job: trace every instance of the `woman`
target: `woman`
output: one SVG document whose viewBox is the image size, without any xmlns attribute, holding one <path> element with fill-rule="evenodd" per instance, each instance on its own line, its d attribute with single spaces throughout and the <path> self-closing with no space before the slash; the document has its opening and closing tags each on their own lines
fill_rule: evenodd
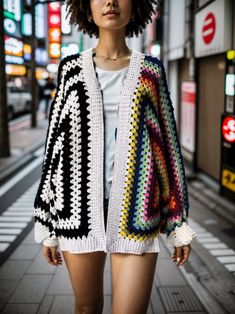
<svg viewBox="0 0 235 314">
<path fill-rule="evenodd" d="M 141 314 L 147 312 L 159 249 L 158 237 L 162 232 L 175 249 L 171 259 L 180 266 L 188 260 L 191 248 L 189 243 L 197 235 L 188 225 L 188 199 L 183 162 L 176 130 L 173 109 L 168 91 L 164 67 L 160 60 L 127 47 L 125 37 L 139 34 L 150 20 L 156 1 L 138 0 L 132 6 L 132 0 L 97 0 L 83 1 L 67 0 L 71 22 L 87 33 L 99 37 L 97 46 L 62 60 L 59 66 L 57 91 L 51 106 L 41 179 L 34 205 L 35 211 L 35 242 L 43 243 L 42 250 L 48 262 L 56 266 L 62 264 L 62 258 L 57 249 L 59 244 L 69 273 L 75 297 L 75 313 L 102 313 L 103 305 L 103 275 L 107 253 L 110 253 L 112 277 L 112 314 L 132 313 Z"/>
</svg>

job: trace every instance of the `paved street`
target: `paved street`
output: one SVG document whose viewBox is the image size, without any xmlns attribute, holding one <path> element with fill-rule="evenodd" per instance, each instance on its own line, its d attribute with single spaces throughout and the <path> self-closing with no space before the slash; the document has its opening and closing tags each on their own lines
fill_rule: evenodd
<svg viewBox="0 0 235 314">
<path fill-rule="evenodd" d="M 73 294 L 65 263 L 57 268 L 47 264 L 42 254 L 40 245 L 35 243 L 33 236 L 33 211 L 32 204 L 38 184 L 44 140 L 45 140 L 47 121 L 41 118 L 37 129 L 33 130 L 27 124 L 11 132 L 11 139 L 13 147 L 13 157 L 0 160 L 0 172 L 2 176 L 2 181 L 0 189 L 1 204 L 0 219 L 0 255 L 1 259 L 0 278 L 0 312 L 9 314 L 14 313 L 73 313 Z M 156 314 L 169 313 L 219 313 L 234 313 L 235 309 L 234 299 L 235 287 L 235 259 L 234 226 L 228 215 L 225 220 L 222 209 L 224 202 L 221 197 L 199 180 L 191 180 L 189 184 L 190 202 L 191 206 L 190 217 L 190 224 L 198 234 L 198 238 L 192 242 L 192 249 L 189 261 L 182 267 L 177 268 L 170 258 L 170 248 L 167 246 L 163 234 L 160 240 L 160 250 L 148 313 Z M 104 280 L 104 290 L 105 300 L 104 313 L 111 314 L 111 279 L 109 255 L 107 255 Z M 228 203 L 227 211 L 233 216 L 234 204 Z M 24 133 L 24 141 L 19 140 Z M 25 160 L 24 167 L 21 160 Z M 15 167 L 15 174 L 11 174 Z"/>
</svg>

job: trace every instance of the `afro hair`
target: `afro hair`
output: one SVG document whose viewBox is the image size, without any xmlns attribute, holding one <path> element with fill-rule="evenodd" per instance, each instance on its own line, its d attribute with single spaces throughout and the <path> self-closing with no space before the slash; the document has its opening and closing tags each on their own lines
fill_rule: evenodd
<svg viewBox="0 0 235 314">
<path fill-rule="evenodd" d="M 67 15 L 69 18 L 70 24 L 74 25 L 80 30 L 87 34 L 91 37 L 94 36 L 98 39 L 99 33 L 99 29 L 97 25 L 93 21 L 89 22 L 88 17 L 91 15 L 90 2 L 89 0 L 66 0 L 67 8 Z M 156 12 L 158 5 L 158 0 L 132 0 L 133 2 L 132 14 L 135 18 L 129 22 L 126 26 L 125 35 L 127 37 L 133 37 L 134 35 L 138 36 L 141 32 L 142 33 L 148 23 L 150 23 L 152 15 Z"/>
</svg>

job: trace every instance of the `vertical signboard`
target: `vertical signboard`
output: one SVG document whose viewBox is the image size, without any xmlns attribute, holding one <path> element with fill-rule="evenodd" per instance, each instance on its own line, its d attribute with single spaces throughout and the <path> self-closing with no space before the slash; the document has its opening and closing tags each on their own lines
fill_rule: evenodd
<svg viewBox="0 0 235 314">
<path fill-rule="evenodd" d="M 220 180 L 220 194 L 224 195 L 234 201 L 235 201 L 235 73 L 235 50 L 227 51 L 226 58 L 225 86 L 225 112 L 221 116 L 221 157 Z"/>
<path fill-rule="evenodd" d="M 224 113 L 221 117 L 221 162 L 220 193 L 224 195 L 234 201 L 235 201 L 235 144 L 235 114 L 230 114 Z"/>
<path fill-rule="evenodd" d="M 195 82 L 191 81 L 183 81 L 181 87 L 181 140 L 182 146 L 186 149 L 191 153 L 195 153 L 195 110 L 196 90 L 196 86 Z"/>
<path fill-rule="evenodd" d="M 21 19 L 21 0 L 4 0 L 4 16 L 7 18 L 9 18 L 16 21 L 20 21 Z"/>
<path fill-rule="evenodd" d="M 48 28 L 49 48 L 49 56 L 52 64 L 53 63 L 57 63 L 61 56 L 61 7 L 60 3 L 55 2 L 53 3 L 49 3 L 48 6 Z"/>
</svg>

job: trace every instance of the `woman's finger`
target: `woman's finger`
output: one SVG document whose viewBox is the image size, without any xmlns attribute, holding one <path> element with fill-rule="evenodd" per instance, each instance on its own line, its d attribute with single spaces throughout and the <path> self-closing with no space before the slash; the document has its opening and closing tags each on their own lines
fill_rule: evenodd
<svg viewBox="0 0 235 314">
<path fill-rule="evenodd" d="M 174 247 L 174 251 L 171 256 L 171 258 L 173 262 L 177 262 L 176 266 L 181 266 L 185 263 L 186 263 L 189 258 L 189 253 L 190 255 L 191 247 L 189 243 L 188 245 L 184 245 L 179 247 Z"/>
<path fill-rule="evenodd" d="M 54 266 L 58 266 L 58 265 L 62 264 L 62 260 L 60 252 L 57 252 L 57 246 L 55 247 L 48 247 L 43 245 L 43 254 L 45 257 L 48 263 Z"/>
<path fill-rule="evenodd" d="M 177 266 L 181 266 L 188 260 L 190 251 L 191 249 L 190 245 L 183 245 L 181 248 L 181 257 L 178 262 L 177 265 Z"/>
<path fill-rule="evenodd" d="M 183 253 L 182 246 L 178 247 L 176 247 L 176 260 L 177 264 L 175 265 L 178 265 L 180 261 L 181 261 L 183 257 Z"/>
</svg>

